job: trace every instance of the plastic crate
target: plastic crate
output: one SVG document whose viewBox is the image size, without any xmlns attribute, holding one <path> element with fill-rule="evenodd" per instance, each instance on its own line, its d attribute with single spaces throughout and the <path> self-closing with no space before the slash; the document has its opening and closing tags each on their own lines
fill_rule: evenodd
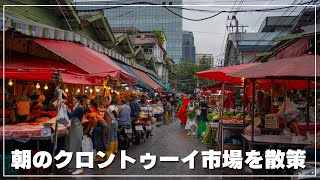
<svg viewBox="0 0 320 180">
<path fill-rule="evenodd" d="M 15 167 L 11 167 L 11 163 L 12 159 L 11 154 L 9 155 L 5 155 L 5 175 L 16 175 L 20 174 L 20 170 L 18 169 L 13 168 Z M 1 172 L 2 174 L 3 168 L 3 164 L 1 161 L 0 166 Z M 3 159 L 3 157 L 4 156 L 0 155 L 1 159 Z"/>
<path fill-rule="evenodd" d="M 305 136 L 306 136 L 307 132 L 307 123 L 305 122 L 300 122 L 298 123 L 299 131 L 300 135 Z M 311 134 L 315 134 L 315 124 L 314 122 L 310 122 L 309 125 L 309 133 Z M 316 128 L 317 133 L 319 133 L 320 131 L 320 125 L 318 122 Z"/>
</svg>

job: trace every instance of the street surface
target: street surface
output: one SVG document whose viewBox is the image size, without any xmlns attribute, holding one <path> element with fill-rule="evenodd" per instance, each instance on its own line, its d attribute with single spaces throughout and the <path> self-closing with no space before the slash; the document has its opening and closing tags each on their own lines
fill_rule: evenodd
<svg viewBox="0 0 320 180">
<path fill-rule="evenodd" d="M 120 165 L 120 154 L 117 155 L 112 164 L 104 169 L 100 169 L 96 166 L 95 169 L 86 169 L 84 174 L 105 175 L 217 175 L 222 173 L 221 170 L 211 170 L 202 168 L 202 160 L 201 151 L 208 150 L 206 145 L 202 144 L 195 136 L 187 136 L 184 127 L 181 126 L 179 120 L 175 120 L 167 125 L 162 125 L 159 127 L 154 127 L 153 132 L 153 137 L 148 138 L 146 142 L 142 142 L 138 145 L 132 145 L 127 152 L 127 155 L 137 160 L 134 165 L 127 161 L 127 167 L 125 170 L 121 170 Z M 146 153 L 150 153 L 157 156 L 157 163 L 152 169 L 146 170 L 142 166 L 146 164 L 140 163 L 140 155 L 145 155 Z M 189 167 L 189 163 L 184 163 L 180 160 L 193 152 L 193 150 L 200 151 L 195 158 L 195 169 L 190 171 Z M 179 162 L 160 162 L 159 157 L 162 156 L 179 156 Z M 146 161 L 147 165 L 150 161 Z"/>
</svg>

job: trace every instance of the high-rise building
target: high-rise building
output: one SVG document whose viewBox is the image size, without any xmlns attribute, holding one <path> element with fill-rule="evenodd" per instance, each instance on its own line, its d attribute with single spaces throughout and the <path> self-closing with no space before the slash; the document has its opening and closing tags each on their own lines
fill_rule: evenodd
<svg viewBox="0 0 320 180">
<path fill-rule="evenodd" d="M 115 6 L 111 7 L 111 6 L 84 6 L 76 8 L 79 10 L 89 10 L 104 9 L 105 16 L 109 23 L 111 27 L 135 27 L 141 31 L 163 30 L 166 36 L 167 44 L 167 57 L 173 58 L 174 62 L 179 62 L 182 57 L 182 18 L 174 14 L 175 13 L 179 15 L 182 16 L 182 9 L 178 7 L 172 8 L 168 7 L 173 13 L 169 11 L 164 7 L 158 6 L 120 6 L 122 7 Z M 107 1 L 95 1 L 77 2 L 74 4 L 109 5 L 136 4 L 140 2 L 144 2 L 148 3 L 164 5 L 182 5 L 182 0 L 117 0 L 109 0 Z"/>
<path fill-rule="evenodd" d="M 182 58 L 192 60 L 193 63 L 195 63 L 196 59 L 194 41 L 194 37 L 192 32 L 190 31 L 183 31 L 182 40 Z"/>
<path fill-rule="evenodd" d="M 213 54 L 201 53 L 196 53 L 196 59 L 195 64 L 198 65 L 199 65 L 200 60 L 206 58 L 204 59 L 208 59 L 210 61 L 211 67 L 214 67 L 218 65 L 216 64 L 215 63 Z"/>
</svg>

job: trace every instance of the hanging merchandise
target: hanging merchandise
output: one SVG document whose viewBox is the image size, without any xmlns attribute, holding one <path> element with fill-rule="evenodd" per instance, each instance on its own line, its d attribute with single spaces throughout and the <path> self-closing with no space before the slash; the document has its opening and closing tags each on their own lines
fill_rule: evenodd
<svg viewBox="0 0 320 180">
<path fill-rule="evenodd" d="M 63 124 L 64 126 L 68 126 L 69 122 L 69 118 L 67 114 L 67 107 L 66 105 L 62 103 L 59 110 L 58 114 L 56 118 L 57 123 Z"/>
</svg>

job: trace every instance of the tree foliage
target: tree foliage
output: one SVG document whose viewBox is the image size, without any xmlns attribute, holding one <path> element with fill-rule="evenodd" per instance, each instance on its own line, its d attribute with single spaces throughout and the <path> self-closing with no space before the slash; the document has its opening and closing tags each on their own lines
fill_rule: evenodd
<svg viewBox="0 0 320 180">
<path fill-rule="evenodd" d="M 197 65 L 190 60 L 188 59 L 181 59 L 181 61 L 175 67 L 176 80 L 177 84 L 177 89 L 181 91 L 186 93 L 193 94 L 194 90 L 197 86 L 197 80 L 199 80 L 199 88 L 201 88 L 205 86 L 207 86 L 213 83 L 213 81 L 209 81 L 204 79 L 197 78 L 195 74 L 196 74 L 196 72 L 207 70 L 211 68 L 211 63 L 210 59 L 209 59 L 204 56 L 199 62 L 199 65 Z"/>
</svg>

